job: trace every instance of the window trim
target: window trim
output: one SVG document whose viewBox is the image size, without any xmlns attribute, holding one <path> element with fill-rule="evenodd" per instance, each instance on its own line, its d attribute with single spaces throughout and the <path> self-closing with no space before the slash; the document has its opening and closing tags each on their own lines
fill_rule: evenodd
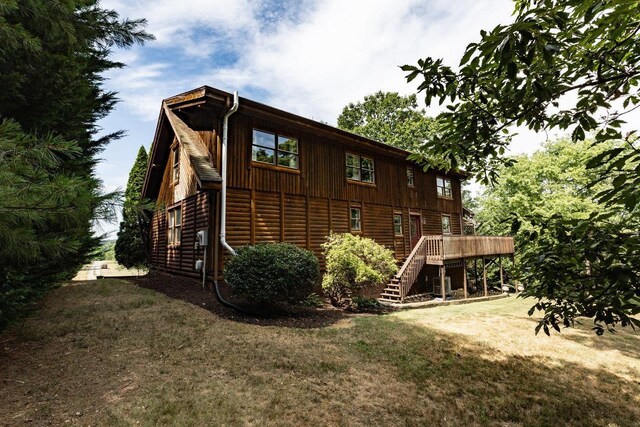
<svg viewBox="0 0 640 427">
<path fill-rule="evenodd" d="M 180 144 L 176 144 L 171 148 L 172 158 L 172 182 L 173 186 L 179 182 L 180 174 Z"/>
<path fill-rule="evenodd" d="M 436 183 L 437 197 L 445 199 L 453 200 L 453 188 L 451 179 L 443 176 L 437 175 L 436 178 Z M 440 178 L 443 182 L 443 186 L 438 185 L 438 181 Z M 445 190 L 449 190 L 449 195 L 445 194 L 448 192 Z M 447 181 L 449 184 L 449 188 L 447 188 Z M 440 189 L 444 189 L 443 190 L 441 195 Z"/>
<path fill-rule="evenodd" d="M 296 136 L 289 136 L 275 132 L 255 127 L 253 127 L 252 130 L 251 152 L 250 154 L 251 162 L 253 166 L 269 168 L 285 172 L 291 172 L 295 173 L 300 171 L 300 139 Z M 270 163 L 254 159 L 253 156 L 253 147 L 257 147 L 273 151 L 274 163 Z M 274 146 L 273 148 L 257 144 L 254 143 L 254 132 L 257 131 L 266 134 L 274 135 Z M 280 149 L 278 141 L 279 137 L 291 139 L 296 141 L 296 153 Z M 287 154 L 296 156 L 296 167 L 285 166 L 278 163 L 280 152 Z"/>
<path fill-rule="evenodd" d="M 365 155 L 356 154 L 352 152 L 347 151 L 345 154 L 345 161 L 344 165 L 345 169 L 345 176 L 348 183 L 358 184 L 363 185 L 372 186 L 376 186 L 376 171 L 375 158 Z M 358 158 L 358 164 L 357 168 L 358 172 L 358 178 L 349 178 L 346 173 L 348 168 L 356 168 L 356 166 L 352 166 L 348 165 L 347 160 L 350 156 Z M 362 171 L 366 170 L 371 173 L 372 181 L 362 181 Z M 362 167 L 362 160 L 364 159 L 371 161 L 372 169 Z"/>
<path fill-rule="evenodd" d="M 393 216 L 393 220 L 394 236 L 397 237 L 402 237 L 404 236 L 403 229 L 403 217 L 402 213 L 394 212 Z M 398 234 L 396 227 L 396 218 L 399 217 L 400 221 L 399 225 L 400 227 L 400 231 Z"/>
<path fill-rule="evenodd" d="M 363 232 L 362 221 L 363 221 L 362 214 L 362 207 L 358 206 L 349 206 L 349 223 L 350 231 L 353 233 L 361 233 Z M 354 218 L 353 217 L 353 211 L 357 211 L 358 212 L 358 216 L 356 220 L 358 221 L 359 228 L 354 228 L 353 225 Z"/>
<path fill-rule="evenodd" d="M 182 214 L 181 205 L 178 205 L 171 208 L 167 209 L 167 245 L 170 247 L 176 247 L 181 245 L 182 229 L 183 219 Z M 180 212 L 180 223 L 176 224 L 175 218 L 178 211 Z M 178 240 L 175 239 L 176 235 L 178 235 Z"/>
<path fill-rule="evenodd" d="M 452 231 L 451 214 L 441 214 L 441 226 L 442 234 L 444 235 L 448 235 L 453 234 Z M 444 227 L 444 222 L 443 220 L 445 217 L 448 218 L 448 223 L 449 231 L 447 232 L 445 232 Z"/>
<path fill-rule="evenodd" d="M 412 166 L 407 166 L 406 168 L 407 182 L 407 186 L 410 188 L 415 188 L 415 172 Z M 409 180 L 409 172 L 411 176 L 411 180 Z"/>
</svg>

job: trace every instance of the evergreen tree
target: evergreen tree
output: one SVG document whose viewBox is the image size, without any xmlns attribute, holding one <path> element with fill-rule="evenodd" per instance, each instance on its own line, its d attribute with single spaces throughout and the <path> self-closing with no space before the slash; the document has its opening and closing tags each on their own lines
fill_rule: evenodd
<svg viewBox="0 0 640 427">
<path fill-rule="evenodd" d="M 94 172 L 97 154 L 111 141 L 123 134 L 119 131 L 99 138 L 97 122 L 111 111 L 117 101 L 115 93 L 104 90 L 102 72 L 125 65 L 108 59 L 113 46 L 123 48 L 152 39 L 144 30 L 145 20 L 120 20 L 116 12 L 100 8 L 97 0 L 17 0 L 0 3 L 0 79 L 2 86 L 0 93 L 0 194 L 0 294 L 0 326 L 18 315 L 20 311 L 58 280 L 70 278 L 87 261 L 101 240 L 93 235 L 92 226 L 95 219 L 113 219 L 114 194 L 101 195 L 101 185 Z"/>
<path fill-rule="evenodd" d="M 121 223 L 115 247 L 115 256 L 118 263 L 128 268 L 134 267 L 138 267 L 147 265 L 147 258 L 146 247 L 147 240 L 146 236 L 149 225 L 149 219 L 148 212 L 141 200 L 142 189 L 145 177 L 148 159 L 147 153 L 143 145 L 141 146 L 129 175 L 125 196 L 124 206 L 122 211 L 123 219 Z"/>
</svg>

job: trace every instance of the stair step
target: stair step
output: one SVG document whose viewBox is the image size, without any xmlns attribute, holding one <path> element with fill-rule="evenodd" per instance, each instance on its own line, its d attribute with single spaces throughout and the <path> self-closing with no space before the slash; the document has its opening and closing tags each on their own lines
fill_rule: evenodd
<svg viewBox="0 0 640 427">
<path fill-rule="evenodd" d="M 400 291 L 396 289 L 392 289 L 386 288 L 382 291 L 385 293 L 389 294 L 400 295 Z"/>
<path fill-rule="evenodd" d="M 381 293 L 381 296 L 382 298 L 391 299 L 395 301 L 399 301 L 401 299 L 399 295 L 385 293 Z"/>
</svg>

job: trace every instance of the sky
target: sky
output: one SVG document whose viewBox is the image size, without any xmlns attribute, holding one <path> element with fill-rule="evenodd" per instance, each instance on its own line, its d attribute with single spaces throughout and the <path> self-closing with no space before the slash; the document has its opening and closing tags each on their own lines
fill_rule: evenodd
<svg viewBox="0 0 640 427">
<path fill-rule="evenodd" d="M 457 65 L 467 44 L 478 39 L 480 30 L 511 21 L 512 0 L 286 0 L 180 0 L 102 0 L 101 7 L 117 10 L 121 17 L 148 19 L 148 29 L 157 39 L 141 47 L 114 51 L 112 58 L 128 65 L 124 68 L 107 72 L 105 88 L 119 93 L 120 102 L 113 113 L 99 123 L 105 133 L 125 129 L 128 135 L 112 144 L 103 152 L 97 172 L 107 190 L 123 189 L 140 145 L 150 148 L 162 99 L 206 84 L 230 92 L 238 90 L 240 95 L 299 115 L 334 125 L 343 107 L 379 90 L 409 94 L 417 92 L 415 84 L 407 84 L 399 65 L 416 63 L 420 57 L 440 57 L 453 66 Z M 511 148 L 512 153 L 532 153 L 548 136 L 523 132 L 516 138 Z M 118 228 L 116 224 L 102 224 L 97 231 L 109 233 Z M 429 114 L 436 115 L 437 110 L 427 109 Z"/>
</svg>

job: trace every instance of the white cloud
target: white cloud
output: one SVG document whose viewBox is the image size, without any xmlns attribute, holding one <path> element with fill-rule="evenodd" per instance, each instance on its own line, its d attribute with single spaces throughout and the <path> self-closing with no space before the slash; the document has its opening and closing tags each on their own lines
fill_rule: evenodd
<svg viewBox="0 0 640 427">
<path fill-rule="evenodd" d="M 397 67 L 426 56 L 445 57 L 454 65 L 468 42 L 476 38 L 480 29 L 490 27 L 509 17 L 513 5 L 510 0 L 492 1 L 465 0 L 453 2 L 442 0 L 425 1 L 413 0 L 398 2 L 393 0 L 363 1 L 326 0 L 287 6 L 268 5 L 248 0 L 184 1 L 179 5 L 170 0 L 130 2 L 111 0 L 102 3 L 104 7 L 115 8 L 123 16 L 135 18 L 143 16 L 149 20 L 149 29 L 158 39 L 144 48 L 157 53 L 165 49 L 179 49 L 184 58 L 175 57 L 171 66 L 145 63 L 138 54 L 125 70 L 115 72 L 120 78 L 113 78 L 114 88 L 121 92 L 127 106 L 148 121 L 154 121 L 161 98 L 171 95 L 166 89 L 173 89 L 173 93 L 206 84 L 228 90 L 258 88 L 267 93 L 266 99 L 259 100 L 287 110 L 333 123 L 344 105 L 378 90 L 394 90 L 405 93 L 411 92 L 416 88 L 405 83 L 403 72 Z M 168 72 L 182 69 L 184 73 L 177 78 Z M 199 64 L 196 70 L 189 69 L 189 61 Z M 153 109 L 145 105 L 157 96 Z M 227 63 L 228 53 L 235 56 L 235 61 Z M 167 74 L 160 74 L 163 67 Z"/>
</svg>

